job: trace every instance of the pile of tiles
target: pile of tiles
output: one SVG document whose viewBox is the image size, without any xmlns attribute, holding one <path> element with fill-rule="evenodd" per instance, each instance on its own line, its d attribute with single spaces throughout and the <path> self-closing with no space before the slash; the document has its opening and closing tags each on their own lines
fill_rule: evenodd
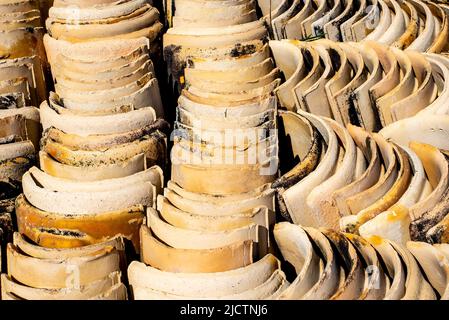
<svg viewBox="0 0 449 320">
<path fill-rule="evenodd" d="M 15 199 L 21 192 L 21 182 L 23 174 L 35 163 L 35 152 L 38 148 L 38 143 L 40 135 L 39 112 L 37 108 L 31 107 L 24 107 L 22 108 L 0 110 L 0 249 L 0 256 L 5 257 L 5 245 L 12 239 Z M 2 263 L 0 258 L 0 271 Z"/>
<path fill-rule="evenodd" d="M 259 4 L 266 19 L 273 31 L 274 39 L 302 39 L 320 37 L 335 41 L 356 42 L 371 40 L 401 49 L 432 53 L 447 52 L 449 48 L 447 40 L 449 32 L 449 12 L 448 7 L 437 4 L 433 1 L 419 0 L 351 0 L 347 1 L 341 0 L 297 0 L 293 1 L 281 0 L 272 1 L 258 0 Z M 271 2 L 271 12 L 269 6 Z"/>
<path fill-rule="evenodd" d="M 151 5 L 151 1 L 147 0 L 115 1 L 116 0 L 87 1 L 77 0 L 73 1 L 55 0 L 49 11 L 49 17 L 46 21 L 46 25 L 49 35 L 55 39 L 73 42 L 93 41 L 101 39 L 115 39 L 118 41 L 125 39 L 133 39 L 143 37 L 147 38 L 152 43 L 151 50 L 156 53 L 160 51 L 160 47 L 154 45 L 159 37 L 163 26 L 159 20 L 159 13 L 157 9 Z"/>
<path fill-rule="evenodd" d="M 120 237 L 113 238 L 105 242 L 77 248 L 50 249 L 37 246 L 16 232 L 12 243 L 7 245 L 7 254 L 8 274 L 1 274 L 1 294 L 3 300 L 76 300 L 80 299 L 109 300 L 122 300 L 127 298 L 127 288 L 122 282 L 121 270 L 126 266 L 125 245 Z"/>
<path fill-rule="evenodd" d="M 245 267 L 222 272 L 204 273 L 168 272 L 151 267 L 137 261 L 133 261 L 128 268 L 128 274 L 134 298 L 140 300 L 154 299 L 158 300 L 171 299 L 169 300 L 180 299 L 186 300 L 201 299 L 249 300 L 262 299 L 276 299 L 288 286 L 284 273 L 280 268 L 280 262 L 271 254 L 267 254 L 264 258 Z"/>
<path fill-rule="evenodd" d="M 160 73 L 161 55 L 161 38 L 163 26 L 159 19 L 160 13 L 153 5 L 152 0 L 106 0 L 84 1 L 77 0 L 73 1 L 59 0 L 55 0 L 52 7 L 50 8 L 46 25 L 48 35 L 57 40 L 63 40 L 71 43 L 84 42 L 88 42 L 100 40 L 108 40 L 119 41 L 128 39 L 147 38 L 150 44 L 150 56 L 155 65 L 156 70 Z"/>
<path fill-rule="evenodd" d="M 399 131 L 389 131 L 389 126 L 380 134 L 367 132 L 360 128 L 351 125 L 346 129 L 333 120 L 300 111 L 299 114 L 280 111 L 280 126 L 284 130 L 280 135 L 280 148 L 284 151 L 280 156 L 282 176 L 271 186 L 277 190 L 280 211 L 282 215 L 297 224 L 309 227 L 324 227 L 368 236 L 377 235 L 404 244 L 411 239 L 433 243 L 445 243 L 448 238 L 448 215 L 446 194 L 448 189 L 448 161 L 446 152 L 425 143 L 423 132 L 432 132 L 439 122 L 427 122 L 428 131 L 420 130 L 422 137 L 417 134 L 399 142 L 395 135 Z M 447 149 L 447 142 L 439 147 Z M 290 144 L 282 143 L 288 140 Z M 434 136 L 433 141 L 438 144 Z"/>
<path fill-rule="evenodd" d="M 169 79 L 178 93 L 185 83 L 183 73 L 188 57 L 214 59 L 223 59 L 245 55 L 260 51 L 268 35 L 263 20 L 257 20 L 256 9 L 256 2 L 249 0 L 236 0 L 215 1 L 193 0 L 176 1 L 176 7 L 172 21 L 172 28 L 168 29 L 163 38 L 164 50 L 164 58 L 167 64 Z M 174 13 L 169 13 L 168 18 Z"/>
<path fill-rule="evenodd" d="M 73 44 L 46 36 L 45 43 L 55 82 L 56 93 L 50 93 L 49 103 L 45 102 L 40 107 L 42 125 L 45 131 L 41 144 L 40 167 L 44 172 L 37 169 L 29 173 L 24 194 L 17 202 L 17 209 L 19 230 L 41 245 L 58 246 L 58 242 L 65 243 L 64 231 L 74 245 L 84 245 L 121 233 L 133 241 L 138 250 L 138 229 L 144 217 L 142 206 L 152 206 L 156 195 L 162 185 L 162 171 L 157 165 L 164 166 L 166 159 L 166 137 L 162 131 L 167 125 L 161 118 L 163 111 L 157 82 L 149 55 L 149 44 L 146 38 L 92 41 Z M 103 224 L 104 219 L 115 221 L 101 228 L 93 226 Z M 48 207 L 48 191 L 54 207 Z M 37 175 L 48 182 L 36 183 Z M 79 202 L 80 197 L 87 197 L 85 201 Z M 44 197 L 40 200 L 35 197 L 40 194 Z M 79 215 L 78 219 L 73 218 L 73 214 Z M 50 212 L 57 217 L 49 217 Z M 30 219 L 29 215 L 39 220 Z"/>
<path fill-rule="evenodd" d="M 0 2 L 0 248 L 0 253 L 3 257 L 0 262 L 5 262 L 5 244 L 12 239 L 14 203 L 15 199 L 21 192 L 21 181 L 23 173 L 32 166 L 35 160 L 35 152 L 38 148 L 40 136 L 39 111 L 35 108 L 47 97 L 45 80 L 46 60 L 42 39 L 44 33 L 40 13 L 39 2 L 32 0 L 8 0 Z"/>
<path fill-rule="evenodd" d="M 420 242 L 407 242 L 406 246 L 376 236 L 362 237 L 352 234 L 338 232 L 323 228 L 318 229 L 290 224 L 285 221 L 276 225 L 274 229 L 274 236 L 285 260 L 289 262 L 295 268 L 295 276 L 289 287 L 280 294 L 279 299 L 292 299 L 371 300 L 433 300 L 440 298 L 445 300 L 449 299 L 449 244 L 442 244 L 432 245 Z"/>
<path fill-rule="evenodd" d="M 44 28 L 43 30 L 39 7 L 39 2 L 32 0 L 8 0 L 0 2 L 0 114 L 11 115 L 10 111 L 7 112 L 3 109 L 15 109 L 30 106 L 38 106 L 47 96 L 45 78 L 47 63 L 43 42 Z"/>
<path fill-rule="evenodd" d="M 141 227 L 141 262 L 133 262 L 127 271 L 134 299 L 202 298 L 239 299 L 274 298 L 288 285 L 276 259 L 271 255 L 273 244 L 267 233 L 274 222 L 274 190 L 269 187 L 277 172 L 277 136 L 275 128 L 276 96 L 282 72 L 291 72 L 291 62 L 280 59 L 278 69 L 270 55 L 270 46 L 265 42 L 266 31 L 261 22 L 247 22 L 225 27 L 215 27 L 212 19 L 229 13 L 228 0 L 225 4 L 194 1 L 181 1 L 177 6 L 172 28 L 164 37 L 164 53 L 172 71 L 182 67 L 178 80 L 182 80 L 183 89 L 179 98 L 173 138 L 174 144 L 171 154 L 171 180 L 157 201 L 157 210 L 147 209 L 147 224 Z M 254 3 L 235 5 L 235 9 L 246 11 Z M 218 21 L 217 25 L 238 17 L 235 13 Z M 202 9 L 187 11 L 188 4 Z M 190 23 L 185 27 L 179 27 L 180 23 Z M 186 14 L 202 14 L 191 17 Z"/>
<path fill-rule="evenodd" d="M 257 5 L 255 1 L 247 0 L 226 0 L 217 2 L 213 2 L 202 0 L 180 0 L 175 3 L 172 0 L 172 6 L 167 5 L 167 17 L 170 26 L 175 28 L 186 27 L 228 27 L 251 22 L 257 20 Z"/>
<path fill-rule="evenodd" d="M 168 299 L 172 300 L 177 299 L 189 300 L 198 299 L 252 300 L 259 299 L 276 299 L 288 287 L 288 283 L 283 272 L 280 268 L 280 262 L 271 253 L 260 260 L 245 267 L 222 272 L 206 273 L 191 273 L 179 272 L 175 273 L 163 271 L 144 264 L 140 262 L 134 261 L 130 264 L 128 271 L 129 280 L 131 284 L 132 291 L 135 299 L 152 299 L 161 300 Z"/>
<path fill-rule="evenodd" d="M 114 1 L 55 0 L 46 20 L 48 34 L 44 36 L 39 8 L 47 2 L 7 0 L 0 3 L 0 157 L 0 259 L 2 299 L 168 299 L 449 299 L 449 224 L 449 125 L 448 100 L 449 58 L 435 53 L 448 51 L 448 6 L 423 0 L 336 0 L 330 1 L 178 0 L 166 6 L 170 28 L 163 38 L 163 52 L 171 82 L 178 96 L 171 154 L 171 180 L 164 185 L 168 130 L 158 82 L 161 25 L 158 11 L 149 0 Z M 45 80 L 49 65 L 55 86 L 48 99 Z M 287 221 L 275 225 L 276 211 Z M 323 38 L 310 42 L 279 39 Z M 19 232 L 13 233 L 15 214 Z M 140 261 L 128 262 L 140 253 Z"/>
<path fill-rule="evenodd" d="M 416 115 L 417 113 L 447 109 L 447 81 L 449 61 L 445 56 L 434 54 L 426 54 L 410 51 L 404 51 L 369 41 L 361 43 L 340 43 L 327 40 L 319 40 L 311 42 L 303 42 L 288 40 L 271 42 L 284 47 L 283 54 L 290 55 L 290 60 L 296 62 L 296 68 L 281 86 L 285 87 L 283 96 L 278 94 L 280 105 L 289 110 L 303 110 L 313 114 L 332 118 L 342 125 L 353 124 L 374 132 L 396 121 Z M 296 50 L 291 46 L 297 46 Z"/>
<path fill-rule="evenodd" d="M 5 0 L 0 3 L 0 57 L 3 63 L 6 62 L 2 59 L 13 60 L 8 62 L 15 65 L 20 63 L 24 64 L 29 63 L 33 64 L 36 76 L 35 82 L 29 83 L 30 89 L 28 94 L 35 98 L 36 97 L 32 91 L 38 90 L 39 95 L 43 93 L 45 99 L 45 88 L 40 87 L 35 88 L 41 84 L 39 77 L 40 63 L 45 63 L 45 53 L 42 41 L 42 38 L 45 32 L 44 29 L 39 6 L 41 2 L 33 0 Z M 11 83 L 16 85 L 16 89 L 25 87 L 25 84 L 20 82 L 16 83 Z M 28 58 L 28 60 L 22 61 L 16 61 L 11 59 Z M 5 91 L 1 93 L 14 92 L 18 91 Z M 22 90 L 18 90 L 24 93 L 26 99 L 26 92 Z M 42 94 L 37 97 L 42 98 Z"/>
<path fill-rule="evenodd" d="M 419 208 L 418 214 L 411 215 L 412 223 L 410 228 L 411 234 L 413 240 L 426 241 L 433 243 L 449 243 L 449 209 L 447 197 L 448 191 L 448 187 L 446 175 L 448 163 L 449 147 L 447 131 L 449 133 L 449 116 L 444 105 L 440 108 L 432 109 L 427 109 L 413 117 L 401 120 L 390 125 L 381 130 L 380 133 L 387 139 L 402 146 L 410 145 L 417 141 L 424 144 L 421 148 L 421 159 L 424 167 L 426 168 L 428 179 L 433 188 L 433 191 Z"/>
<path fill-rule="evenodd" d="M 164 114 L 158 83 L 150 56 L 153 48 L 149 43 L 158 37 L 162 26 L 158 20 L 159 12 L 146 1 L 129 1 L 118 3 L 87 4 L 82 1 L 69 5 L 64 1 L 55 1 L 46 23 L 49 34 L 43 38 L 55 85 L 55 92 L 50 92 L 50 97 L 40 105 L 40 116 L 44 132 L 40 144 L 39 160 L 40 168 L 34 167 L 24 174 L 22 181 L 23 193 L 15 200 L 18 230 L 34 249 L 22 248 L 23 242 L 8 245 L 8 275 L 3 278 L 6 295 L 21 299 L 51 298 L 64 299 L 84 298 L 103 299 L 126 299 L 126 272 L 122 278 L 121 271 L 126 270 L 126 263 L 119 259 L 126 244 L 130 256 L 140 251 L 139 230 L 145 218 L 145 209 L 156 207 L 156 196 L 161 192 L 164 183 L 162 169 L 166 167 L 168 125 L 162 118 Z M 66 272 L 72 266 L 74 272 Z M 119 235 L 124 239 L 115 239 Z"/>
</svg>

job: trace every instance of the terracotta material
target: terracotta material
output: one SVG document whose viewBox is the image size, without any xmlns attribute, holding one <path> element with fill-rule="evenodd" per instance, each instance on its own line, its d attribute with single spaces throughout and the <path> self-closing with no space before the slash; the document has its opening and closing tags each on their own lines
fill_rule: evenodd
<svg viewBox="0 0 449 320">
<path fill-rule="evenodd" d="M 295 101 L 293 96 L 292 89 L 298 82 L 304 78 L 305 74 L 305 69 L 303 65 L 303 57 L 299 48 L 292 43 L 287 41 L 275 42 L 273 41 L 269 43 L 276 64 L 281 70 L 285 77 L 286 81 L 278 87 L 275 91 L 278 97 L 281 106 L 289 110 L 293 110 L 295 105 Z"/>
<path fill-rule="evenodd" d="M 402 147 L 407 154 L 413 171 L 413 176 L 407 189 L 399 200 L 391 207 L 386 211 L 380 214 L 360 227 L 360 234 L 364 236 L 371 235 L 378 235 L 397 242 L 404 245 L 410 239 L 409 230 L 411 220 L 410 217 L 409 209 L 417 206 L 420 200 L 428 196 L 431 192 L 430 184 L 427 180 L 424 168 L 419 157 L 413 151 L 406 147 Z"/>
<path fill-rule="evenodd" d="M 387 278 L 377 254 L 374 248 L 362 237 L 352 234 L 343 234 L 352 244 L 356 249 L 361 259 L 365 262 L 364 279 L 363 289 L 361 294 L 358 299 L 363 300 L 372 300 L 383 299 L 388 285 Z"/>
<path fill-rule="evenodd" d="M 404 298 L 406 287 L 405 289 L 406 270 L 400 257 L 398 253 L 392 246 L 389 242 L 381 238 L 375 236 L 371 236 L 366 239 L 375 249 L 380 255 L 382 259 L 386 265 L 387 270 L 386 270 L 392 279 L 389 289 L 387 291 L 384 300 L 398 300 Z"/>
<path fill-rule="evenodd" d="M 212 296 L 219 296 L 237 294 L 254 288 L 266 282 L 280 266 L 279 262 L 273 255 L 269 254 L 262 259 L 245 267 L 240 268 L 224 272 L 206 273 L 187 273 L 177 272 L 175 273 L 159 270 L 136 261 L 132 262 L 128 269 L 128 276 L 132 288 L 147 288 L 181 296 L 200 298 L 206 298 Z"/>
<path fill-rule="evenodd" d="M 102 116 L 101 122 L 99 117 L 90 116 L 91 117 L 67 113 L 68 114 L 59 114 L 45 102 L 41 106 L 41 119 L 44 130 L 53 126 L 67 133 L 77 134 L 83 136 L 94 134 L 103 134 L 122 133 L 138 129 L 153 122 L 156 117 L 154 109 L 150 107 L 140 109 L 128 112 L 124 115 L 120 114 L 115 114 Z"/>
<path fill-rule="evenodd" d="M 119 256 L 115 249 L 107 249 L 99 251 L 89 256 L 63 259 L 38 259 L 21 254 L 11 243 L 7 246 L 8 258 L 8 275 L 20 282 L 31 287 L 53 289 L 64 288 L 70 283 L 68 279 L 71 273 L 67 273 L 68 265 L 74 265 L 78 267 L 79 275 L 78 281 L 80 285 L 85 285 L 89 283 L 103 278 L 112 272 L 119 269 Z"/>
<path fill-rule="evenodd" d="M 344 216 L 351 214 L 350 208 L 348 202 L 351 197 L 373 186 L 378 180 L 381 173 L 381 157 L 380 152 L 374 139 L 365 131 L 355 126 L 349 125 L 348 130 L 355 142 L 362 150 L 365 155 L 369 157 L 369 162 L 365 172 L 351 183 L 337 190 L 333 194 L 333 198 L 340 214 Z"/>
<path fill-rule="evenodd" d="M 314 213 L 310 211 L 307 203 L 303 199 L 318 185 L 331 176 L 336 165 L 339 150 L 338 141 L 336 136 L 329 123 L 328 123 L 323 119 L 308 113 L 301 112 L 300 114 L 309 120 L 318 130 L 323 137 L 325 142 L 328 146 L 326 152 L 322 155 L 320 163 L 313 172 L 303 179 L 289 188 L 281 195 L 293 222 L 304 225 L 311 226 L 315 225 Z"/>
<path fill-rule="evenodd" d="M 185 229 L 203 231 L 225 231 L 234 229 L 253 224 L 266 228 L 266 233 L 272 224 L 273 217 L 273 213 L 269 211 L 266 207 L 257 207 L 253 209 L 253 211 L 247 213 L 233 214 L 221 216 L 216 216 L 212 214 L 212 210 L 208 215 L 195 214 L 183 211 L 172 205 L 166 198 L 158 197 L 158 210 L 164 219 L 173 226 Z"/>
<path fill-rule="evenodd" d="M 292 264 L 295 268 L 297 276 L 287 289 L 281 294 L 280 299 L 299 299 L 312 288 L 312 287 L 318 280 L 320 273 L 320 269 L 322 266 L 322 261 L 314 250 L 311 242 L 306 232 L 301 227 L 286 223 L 280 223 L 275 226 L 274 233 L 276 241 L 284 258 Z"/>
<path fill-rule="evenodd" d="M 342 267 L 344 268 L 345 276 L 344 280 L 340 284 L 338 289 L 330 299 L 333 300 L 339 300 L 356 299 L 360 297 L 362 290 L 362 284 L 364 281 L 364 274 L 361 260 L 354 247 L 345 236 L 340 233 L 334 231 L 321 229 L 323 233 L 336 248 L 338 253 L 343 260 Z"/>
<path fill-rule="evenodd" d="M 170 247 L 164 243 L 155 238 L 148 227 L 142 225 L 140 234 L 142 251 L 142 261 L 159 269 L 175 272 L 191 272 L 195 273 L 202 272 L 217 272 L 226 271 L 246 266 L 253 262 L 253 243 L 250 241 L 237 242 L 230 245 L 221 247 L 214 249 L 178 249 Z M 189 261 L 192 263 L 185 263 Z"/>
<path fill-rule="evenodd" d="M 42 170 L 51 175 L 56 177 L 78 181 L 94 181 L 106 179 L 122 178 L 139 172 L 145 169 L 145 154 L 139 154 L 126 161 L 107 165 L 78 167 L 62 164 L 54 160 L 44 152 L 39 152 L 40 166 Z"/>
<path fill-rule="evenodd" d="M 103 279 L 94 281 L 77 289 L 64 288 L 60 289 L 48 289 L 27 287 L 12 280 L 7 274 L 1 274 L 2 292 L 2 299 L 7 300 L 8 296 L 15 299 L 34 300 L 83 300 L 92 299 L 97 296 L 103 294 L 117 285 L 120 284 L 120 272 L 114 272 Z M 125 300 L 127 296 L 126 291 L 122 289 L 120 294 L 117 298 L 117 300 Z"/>
<path fill-rule="evenodd" d="M 141 205 L 119 211 L 100 214 L 84 215 L 73 219 L 73 216 L 63 215 L 42 211 L 34 207 L 21 194 L 16 201 L 16 209 L 18 228 L 19 231 L 38 244 L 45 247 L 54 248 L 72 248 L 101 242 L 120 234 L 125 238 L 132 241 L 137 251 L 139 250 L 139 229 L 144 219 L 144 209 Z"/>
<path fill-rule="evenodd" d="M 333 250 L 329 241 L 320 231 L 312 228 L 304 228 L 304 229 L 320 251 L 321 255 L 323 256 L 322 267 L 320 267 L 319 277 L 312 287 L 302 298 L 304 300 L 325 300 L 330 298 L 335 293 L 338 288 L 341 275 L 343 271 L 337 263 L 337 257 L 333 252 Z"/>
</svg>

